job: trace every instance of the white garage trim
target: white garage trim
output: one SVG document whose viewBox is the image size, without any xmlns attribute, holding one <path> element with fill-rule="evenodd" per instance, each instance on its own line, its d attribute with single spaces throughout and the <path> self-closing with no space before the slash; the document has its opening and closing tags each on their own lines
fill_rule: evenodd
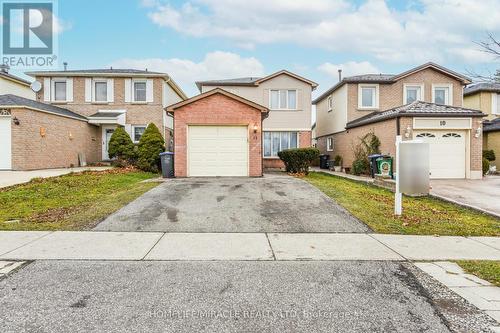
<svg viewBox="0 0 500 333">
<path fill-rule="evenodd" d="M 11 126 L 12 122 L 11 119 L 11 115 L 0 115 L 0 170 L 10 170 L 12 167 L 12 151 L 11 144 L 12 146 L 11 139 L 12 141 L 11 134 Z"/>
<path fill-rule="evenodd" d="M 248 125 L 189 125 L 187 128 L 187 145 L 186 149 L 187 155 L 187 177 L 239 176 L 249 176 L 249 144 L 248 133 L 249 129 Z"/>
</svg>

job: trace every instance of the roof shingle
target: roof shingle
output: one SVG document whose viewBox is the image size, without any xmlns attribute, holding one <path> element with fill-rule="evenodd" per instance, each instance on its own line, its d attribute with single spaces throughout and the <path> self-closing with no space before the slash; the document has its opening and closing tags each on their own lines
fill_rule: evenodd
<svg viewBox="0 0 500 333">
<path fill-rule="evenodd" d="M 500 82 L 497 83 L 493 82 L 479 82 L 481 83 L 477 83 L 467 86 L 464 90 L 464 96 L 465 96 L 476 93 L 477 92 L 483 91 L 496 92 L 500 92 Z"/>
<path fill-rule="evenodd" d="M 31 109 L 40 110 L 62 116 L 74 118 L 86 121 L 87 118 L 69 110 L 52 105 L 28 99 L 14 95 L 8 94 L 0 95 L 0 108 L 19 107 L 25 107 Z"/>
</svg>

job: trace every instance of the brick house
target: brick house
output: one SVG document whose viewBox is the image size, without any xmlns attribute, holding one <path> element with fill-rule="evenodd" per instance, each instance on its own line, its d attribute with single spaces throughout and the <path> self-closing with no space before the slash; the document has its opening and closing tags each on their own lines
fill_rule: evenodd
<svg viewBox="0 0 500 333">
<path fill-rule="evenodd" d="M 138 142 L 147 125 L 153 122 L 165 138 L 167 149 L 173 149 L 173 119 L 163 111 L 165 106 L 188 98 L 167 74 L 140 70 L 118 69 L 101 69 L 97 70 L 76 70 L 32 72 L 28 73 L 38 81 L 40 88 L 34 101 L 11 95 L 0 96 L 0 124 L 3 134 L 0 149 L 0 169 L 22 170 L 79 166 L 79 156 L 90 162 L 109 160 L 107 149 L 110 137 L 117 126 L 123 126 L 129 134 L 134 142 Z"/>
<path fill-rule="evenodd" d="M 329 154 L 331 159 L 337 154 L 343 158 L 344 167 L 351 167 L 354 157 L 353 148 L 365 134 L 372 132 L 381 140 L 381 152 L 393 156 L 395 152 L 395 137 L 400 134 L 405 141 L 417 138 L 430 143 L 430 162 L 431 178 L 482 178 L 481 157 L 482 151 L 481 124 L 484 114 L 477 110 L 463 108 L 463 88 L 471 81 L 462 75 L 433 63 L 427 63 L 396 75 L 380 74 L 369 74 L 343 78 L 340 82 L 319 96 L 313 102 L 316 106 L 317 119 L 315 128 L 317 144 L 322 153 Z"/>
<path fill-rule="evenodd" d="M 196 82 L 201 94 L 213 89 L 219 88 L 244 98 L 269 109 L 269 115 L 262 123 L 263 139 L 263 150 L 262 154 L 264 168 L 281 168 L 285 166 L 276 154 L 281 150 L 292 148 L 311 146 L 311 132 L 312 92 L 318 85 L 314 82 L 286 70 L 282 70 L 264 77 L 250 77 Z"/>
</svg>

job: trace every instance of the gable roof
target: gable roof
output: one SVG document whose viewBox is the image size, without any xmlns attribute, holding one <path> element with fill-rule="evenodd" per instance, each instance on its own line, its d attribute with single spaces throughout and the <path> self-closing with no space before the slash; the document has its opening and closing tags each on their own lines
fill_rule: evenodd
<svg viewBox="0 0 500 333">
<path fill-rule="evenodd" d="M 464 89 L 464 96 L 470 95 L 476 93 L 484 91 L 491 92 L 500 92 L 500 82 L 481 82 L 479 83 L 471 84 Z"/>
<path fill-rule="evenodd" d="M 462 82 L 462 84 L 467 84 L 471 82 L 469 78 L 463 75 L 432 62 L 429 62 L 398 74 L 366 74 L 347 77 L 344 78 L 338 83 L 320 95 L 320 96 L 313 100 L 312 104 L 316 104 L 325 98 L 346 83 L 371 83 L 390 84 L 414 73 L 430 68 L 452 77 Z"/>
<path fill-rule="evenodd" d="M 414 102 L 401 106 L 380 112 L 373 112 L 363 117 L 354 120 L 346 124 L 346 129 L 357 127 L 389 119 L 396 118 L 403 116 L 430 117 L 482 117 L 486 115 L 478 110 L 439 104 L 417 101 Z"/>
<path fill-rule="evenodd" d="M 6 94 L 4 95 L 0 95 L 0 108 L 25 108 L 37 111 L 40 111 L 57 115 L 71 118 L 83 121 L 87 121 L 87 118 L 83 116 L 66 109 L 33 100 L 10 94 Z"/>
<path fill-rule="evenodd" d="M 493 132 L 500 131 L 500 118 L 496 118 L 496 119 L 489 121 L 485 121 L 483 124 L 483 132 Z"/>
<path fill-rule="evenodd" d="M 311 85 L 314 90 L 318 85 L 317 83 L 300 76 L 294 73 L 290 72 L 286 70 L 281 70 L 279 71 L 264 77 L 246 77 L 230 79 L 211 80 L 205 81 L 197 81 L 196 84 L 199 90 L 201 91 L 203 86 L 257 86 L 261 83 L 271 79 L 277 76 L 284 74 Z"/>
<path fill-rule="evenodd" d="M 13 81 L 22 85 L 28 86 L 29 87 L 31 83 L 31 82 L 28 81 L 14 75 L 7 72 L 1 71 L 0 72 L 0 77 L 2 77 L 8 80 Z"/>
<path fill-rule="evenodd" d="M 176 112 L 174 110 L 184 106 L 216 94 L 221 94 L 235 100 L 248 105 L 262 112 L 267 114 L 270 110 L 268 108 L 257 103 L 253 102 L 238 95 L 229 92 L 223 89 L 219 88 L 215 88 L 185 100 L 171 105 L 166 107 L 165 110 L 168 112 Z"/>
</svg>

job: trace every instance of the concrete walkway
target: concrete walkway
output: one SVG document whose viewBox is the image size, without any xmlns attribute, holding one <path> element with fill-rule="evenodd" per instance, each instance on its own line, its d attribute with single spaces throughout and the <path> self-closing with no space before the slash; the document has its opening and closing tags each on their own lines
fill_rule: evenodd
<svg viewBox="0 0 500 333">
<path fill-rule="evenodd" d="M 26 183 L 35 178 L 47 178 L 59 176 L 73 172 L 80 172 L 88 170 L 99 171 L 110 169 L 112 167 L 78 167 L 74 168 L 47 169 L 38 170 L 24 171 L 0 171 L 0 188 L 11 186 L 19 184 Z"/>
<path fill-rule="evenodd" d="M 500 260 L 500 237 L 410 236 L 396 235 L 339 233 L 335 234 L 319 233 L 315 234 L 263 233 L 171 233 L 149 232 L 63 232 L 36 232 L 4 231 L 0 234 L 0 260 L 158 260 L 168 261 L 177 260 L 271 260 L 284 261 L 307 260 L 382 260 L 389 261 L 412 260 Z"/>
</svg>

